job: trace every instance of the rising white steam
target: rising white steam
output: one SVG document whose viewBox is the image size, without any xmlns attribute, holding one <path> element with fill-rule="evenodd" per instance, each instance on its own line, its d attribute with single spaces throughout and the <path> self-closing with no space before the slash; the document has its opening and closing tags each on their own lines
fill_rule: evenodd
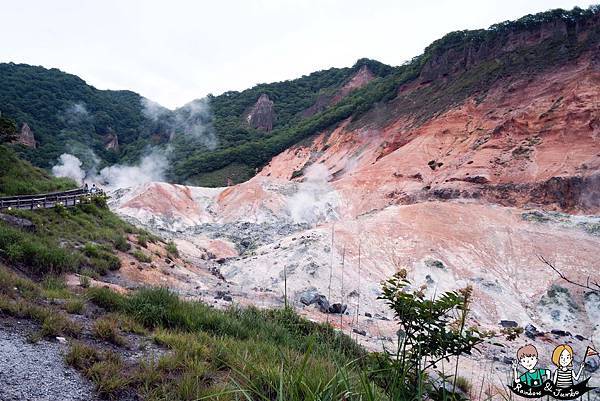
<svg viewBox="0 0 600 401">
<path fill-rule="evenodd" d="M 142 98 L 141 102 L 143 115 L 156 124 L 160 124 L 160 128 L 168 133 L 171 140 L 178 135 L 183 135 L 198 141 L 202 145 L 206 146 L 209 150 L 214 150 L 218 143 L 212 124 L 212 116 L 208 99 L 198 99 L 188 103 L 175 111 L 171 111 L 155 102 L 148 99 Z"/>
<path fill-rule="evenodd" d="M 141 99 L 142 108 L 142 112 L 145 117 L 155 122 L 156 122 L 164 118 L 170 114 L 170 110 L 151 100 L 146 98 Z"/>
<path fill-rule="evenodd" d="M 76 125 L 84 121 L 87 121 L 91 119 L 91 117 L 84 103 L 82 102 L 78 102 L 76 103 L 72 103 L 64 112 L 62 116 L 58 116 L 61 118 L 69 125 Z"/>
<path fill-rule="evenodd" d="M 119 164 L 107 167 L 97 172 L 96 167 L 99 161 L 96 155 L 90 150 L 84 151 L 78 147 L 77 151 L 73 150 L 80 158 L 70 153 L 66 153 L 60 156 L 58 164 L 51 169 L 55 176 L 72 178 L 81 184 L 84 180 L 89 183 L 95 183 L 108 190 L 133 187 L 152 181 L 164 181 L 169 164 L 168 160 L 172 149 L 170 145 L 164 149 L 154 148 L 135 165 L 125 165 Z M 180 135 L 196 140 L 193 145 L 203 145 L 212 150 L 217 146 L 217 141 L 212 124 L 212 117 L 209 105 L 208 99 L 194 100 L 174 112 L 148 99 L 141 98 L 142 114 L 155 124 L 154 129 L 167 133 L 171 139 Z M 90 118 L 88 111 L 83 103 L 73 103 L 63 114 L 65 121 L 72 123 L 80 122 Z"/>
<path fill-rule="evenodd" d="M 314 164 L 305 169 L 305 180 L 298 185 L 298 190 L 287 202 L 288 209 L 290 216 L 295 223 L 303 223 L 314 224 L 324 221 L 334 219 L 338 216 L 336 212 L 339 204 L 339 197 L 337 193 L 329 183 L 330 174 L 327 168 L 321 164 Z"/>
<path fill-rule="evenodd" d="M 100 172 L 98 177 L 92 177 L 93 181 L 99 182 L 100 184 L 105 186 L 109 189 L 115 189 L 133 187 L 149 182 L 156 181 L 164 181 L 165 177 L 165 172 L 168 166 L 168 161 L 165 152 L 155 150 L 151 153 L 143 157 L 137 165 L 114 165 L 109 167 L 103 168 Z"/>
<path fill-rule="evenodd" d="M 77 157 L 70 154 L 64 153 L 59 158 L 59 163 L 52 168 L 52 174 L 57 177 L 66 177 L 75 180 L 78 184 L 82 184 L 83 180 L 85 176 L 85 172 L 81 169 L 82 163 Z"/>
<path fill-rule="evenodd" d="M 89 183 L 95 183 L 105 190 L 114 190 L 118 189 L 138 186 L 148 182 L 157 181 L 163 181 L 165 178 L 165 172 L 168 166 L 168 161 L 166 156 L 166 152 L 155 150 L 143 157 L 137 165 L 115 165 L 103 168 L 98 174 L 93 168 L 86 172 L 81 168 L 82 163 L 77 157 L 70 154 L 62 154 L 59 159 L 59 163 L 51 169 L 54 176 L 61 177 L 69 177 L 81 184 L 85 181 Z"/>
</svg>

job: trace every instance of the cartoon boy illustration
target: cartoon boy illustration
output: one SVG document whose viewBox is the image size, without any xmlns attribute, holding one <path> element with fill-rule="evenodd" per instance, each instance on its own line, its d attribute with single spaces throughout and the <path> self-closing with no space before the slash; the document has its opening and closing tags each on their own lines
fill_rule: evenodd
<svg viewBox="0 0 600 401">
<path fill-rule="evenodd" d="M 553 381 L 557 388 L 568 388 L 574 384 L 574 380 L 578 380 L 583 370 L 584 364 L 582 363 L 578 372 L 576 374 L 573 368 L 573 350 L 571 346 L 563 343 L 555 348 L 552 354 L 552 362 L 558 367 L 553 376 Z"/>
<path fill-rule="evenodd" d="M 513 364 L 514 381 L 517 383 L 521 382 L 531 387 L 540 387 L 546 379 L 550 379 L 550 371 L 546 369 L 535 369 L 538 362 L 538 352 L 535 346 L 531 344 L 528 344 L 518 349 L 517 354 L 517 360 Z M 520 363 L 526 370 L 526 372 L 519 376 L 517 368 Z"/>
</svg>

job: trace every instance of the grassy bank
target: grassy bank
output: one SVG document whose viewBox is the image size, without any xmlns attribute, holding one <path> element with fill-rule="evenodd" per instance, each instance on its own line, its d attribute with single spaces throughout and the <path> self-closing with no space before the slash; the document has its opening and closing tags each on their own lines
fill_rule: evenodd
<svg viewBox="0 0 600 401">
<path fill-rule="evenodd" d="M 166 289 L 143 289 L 123 296 L 105 288 L 77 288 L 69 290 L 55 278 L 37 283 L 0 265 L 0 314 L 31 319 L 39 323 L 40 331 L 30 337 L 33 342 L 43 337 L 51 339 L 58 335 L 68 337 L 70 345 L 64 360 L 94 382 L 100 395 L 108 399 L 117 399 L 125 394 L 136 394 L 143 400 L 277 400 L 352 400 L 388 400 L 384 393 L 365 378 L 369 356 L 349 338 L 328 326 L 307 321 L 290 310 L 262 311 L 254 308 L 219 311 L 201 303 L 182 300 Z M 140 339 L 154 344 L 160 351 L 145 352 L 141 358 L 133 360 L 122 357 Z M 48 300 L 57 298 L 65 301 L 49 303 Z"/>
<path fill-rule="evenodd" d="M 117 251 L 128 251 L 131 247 L 127 240 L 129 234 L 139 234 L 139 230 L 118 218 L 106 206 L 104 198 L 95 198 L 89 203 L 82 204 L 71 208 L 57 207 L 49 209 L 31 211 L 25 210 L 14 210 L 6 213 L 34 222 L 36 228 L 34 232 L 28 232 L 4 223 L 0 223 L 0 255 L 9 263 L 22 268 L 34 276 L 41 277 L 47 274 L 59 274 L 69 272 L 81 272 L 94 277 L 105 275 L 108 271 L 120 269 L 120 262 L 116 255 Z"/>
<path fill-rule="evenodd" d="M 0 196 L 9 196 L 41 193 L 67 190 L 76 188 L 77 184 L 73 181 L 69 179 L 52 177 L 44 170 L 34 167 L 29 163 L 17 157 L 13 151 L 5 146 L 0 145 Z"/>
</svg>

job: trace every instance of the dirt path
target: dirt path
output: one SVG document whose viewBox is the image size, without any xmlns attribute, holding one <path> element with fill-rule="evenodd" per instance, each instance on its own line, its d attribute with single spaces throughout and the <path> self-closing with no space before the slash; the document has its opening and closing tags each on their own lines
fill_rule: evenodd
<svg viewBox="0 0 600 401">
<path fill-rule="evenodd" d="M 64 354 L 68 346 L 43 340 L 35 344 L 28 342 L 27 337 L 34 329 L 29 322 L 23 322 L 0 318 L 0 401 L 76 401 L 80 400 L 93 401 L 98 399 L 94 393 L 93 385 L 72 368 L 66 365 L 64 361 Z"/>
</svg>

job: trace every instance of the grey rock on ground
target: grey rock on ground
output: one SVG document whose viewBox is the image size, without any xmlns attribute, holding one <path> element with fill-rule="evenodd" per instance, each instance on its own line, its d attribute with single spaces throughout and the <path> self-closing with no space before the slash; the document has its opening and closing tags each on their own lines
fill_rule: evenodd
<svg viewBox="0 0 600 401">
<path fill-rule="evenodd" d="M 68 346 L 43 340 L 35 344 L 27 342 L 28 329 L 19 324 L 10 325 L 0 319 L 0 401 L 84 401 L 96 400 L 93 385 L 79 374 L 76 370 L 66 365 L 64 361 L 64 354 Z"/>
</svg>

